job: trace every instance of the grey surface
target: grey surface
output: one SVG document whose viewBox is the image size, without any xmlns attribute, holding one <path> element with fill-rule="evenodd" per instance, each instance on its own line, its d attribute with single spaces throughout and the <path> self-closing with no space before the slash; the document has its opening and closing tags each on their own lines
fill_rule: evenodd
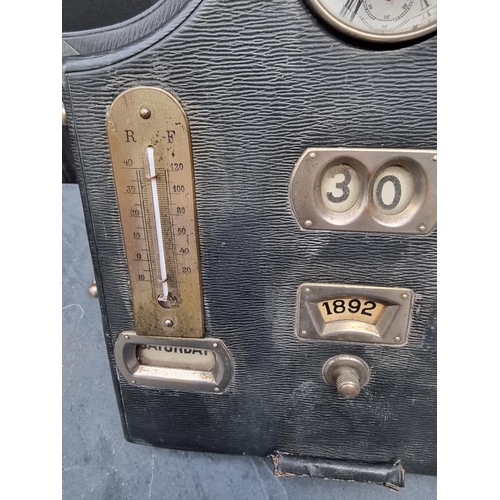
<svg viewBox="0 0 500 500">
<path fill-rule="evenodd" d="M 376 485 L 297 477 L 275 478 L 268 460 L 261 458 L 199 453 L 160 449 L 128 443 L 124 440 L 106 353 L 98 301 L 89 297 L 86 292 L 93 275 L 79 193 L 76 185 L 62 185 L 63 257 L 63 302 L 62 306 L 63 338 L 63 499 L 101 499 L 105 500 L 176 499 L 239 499 L 330 499 L 384 499 L 389 498 L 426 500 L 436 498 L 436 477 L 406 474 L 406 488 L 397 493 Z"/>
</svg>

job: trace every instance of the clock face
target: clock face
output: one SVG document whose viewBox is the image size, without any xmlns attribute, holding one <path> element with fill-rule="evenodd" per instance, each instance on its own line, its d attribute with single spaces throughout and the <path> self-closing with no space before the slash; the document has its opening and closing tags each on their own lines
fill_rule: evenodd
<svg viewBox="0 0 500 500">
<path fill-rule="evenodd" d="M 420 37 L 436 30 L 437 22 L 437 0 L 307 0 L 312 9 L 327 22 L 337 29 L 353 37 L 375 42 L 395 42 L 408 40 Z"/>
</svg>

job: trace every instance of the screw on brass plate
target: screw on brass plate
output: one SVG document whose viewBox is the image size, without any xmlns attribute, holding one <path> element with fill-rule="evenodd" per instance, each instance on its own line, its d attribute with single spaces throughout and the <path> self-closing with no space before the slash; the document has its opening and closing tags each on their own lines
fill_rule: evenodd
<svg viewBox="0 0 500 500">
<path fill-rule="evenodd" d="M 65 125 L 67 124 L 67 120 L 65 108 L 63 102 L 62 107 L 62 124 Z"/>
<path fill-rule="evenodd" d="M 311 151 L 310 156 L 311 158 L 315 158 L 316 157 L 316 153 L 312 152 Z"/>
<path fill-rule="evenodd" d="M 405 299 L 409 298 L 408 297 L 408 294 L 404 293 L 403 295 L 402 293 L 402 298 Z"/>
<path fill-rule="evenodd" d="M 304 226 L 310 227 L 312 225 L 312 221 L 308 220 L 306 220 L 304 224 L 306 225 Z"/>
<path fill-rule="evenodd" d="M 422 224 L 422 225 L 419 226 L 419 230 L 422 232 L 424 232 L 426 230 L 426 226 Z"/>
<path fill-rule="evenodd" d="M 125 335 L 125 339 L 129 339 L 130 337 L 127 335 Z"/>
<path fill-rule="evenodd" d="M 431 159 L 436 162 L 437 160 L 437 156 L 435 156 Z"/>
<path fill-rule="evenodd" d="M 219 392 L 220 389 L 217 387 L 215 387 L 214 390 L 215 392 Z"/>
<path fill-rule="evenodd" d="M 136 381 L 134 380 L 131 381 L 132 384 L 136 384 Z"/>
<path fill-rule="evenodd" d="M 173 325 L 173 320 L 171 319 L 166 319 L 164 322 L 164 324 L 168 327 L 172 327 Z"/>
<path fill-rule="evenodd" d="M 397 342 L 398 342 L 402 339 L 398 336 L 393 339 Z"/>
<path fill-rule="evenodd" d="M 151 115 L 151 110 L 146 107 L 141 107 L 140 112 L 139 110 L 140 116 L 144 119 L 149 119 Z"/>
<path fill-rule="evenodd" d="M 218 345 L 217 343 L 213 343 L 213 347 L 215 348 L 219 346 Z"/>
<path fill-rule="evenodd" d="M 300 333 L 302 334 L 300 335 L 304 335 L 303 336 L 307 334 L 307 331 L 306 330 L 302 330 Z"/>
</svg>

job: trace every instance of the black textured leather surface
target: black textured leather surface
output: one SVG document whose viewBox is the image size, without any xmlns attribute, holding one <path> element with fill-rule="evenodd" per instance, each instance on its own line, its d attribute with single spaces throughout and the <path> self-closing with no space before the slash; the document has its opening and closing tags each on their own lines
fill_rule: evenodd
<svg viewBox="0 0 500 500">
<path fill-rule="evenodd" d="M 64 98 L 86 218 L 112 371 L 116 374 L 112 344 L 121 331 L 134 329 L 126 264 L 106 135 L 106 109 L 121 91 L 141 84 L 172 90 L 179 98 L 191 123 L 196 183 L 205 312 L 206 335 L 222 339 L 234 357 L 234 379 L 225 395 L 190 394 L 133 387 L 117 374 L 115 381 L 126 436 L 134 442 L 174 448 L 267 456 L 276 450 L 296 455 L 373 463 L 393 463 L 400 458 L 406 471 L 433 474 L 436 470 L 436 231 L 424 236 L 302 231 L 288 206 L 288 185 L 293 166 L 305 148 L 313 146 L 423 148 L 436 148 L 436 37 L 402 49 L 374 51 L 347 43 L 319 23 L 300 0 L 240 1 L 206 0 L 177 30 L 155 46 L 117 64 L 90 71 L 74 71 L 65 75 Z M 293 334 L 296 289 L 304 281 L 410 287 L 417 293 L 409 341 L 403 348 L 300 340 Z M 332 356 L 346 353 L 362 357 L 372 369 L 372 379 L 357 398 L 343 401 L 322 378 L 322 365 Z"/>
</svg>

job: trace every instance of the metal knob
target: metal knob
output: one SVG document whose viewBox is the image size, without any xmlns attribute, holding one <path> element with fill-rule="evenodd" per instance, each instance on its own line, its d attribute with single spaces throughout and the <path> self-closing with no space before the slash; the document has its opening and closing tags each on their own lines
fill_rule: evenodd
<svg viewBox="0 0 500 500">
<path fill-rule="evenodd" d="M 98 292 L 95 278 L 93 278 L 93 279 L 87 290 L 89 295 L 94 298 L 97 298 L 98 296 Z"/>
<path fill-rule="evenodd" d="M 346 369 L 339 374 L 336 381 L 336 386 L 339 393 L 342 397 L 347 398 L 353 398 L 357 396 L 360 392 L 361 388 L 358 375 L 353 371 Z"/>
<path fill-rule="evenodd" d="M 326 381 L 331 385 L 336 387 L 340 396 L 347 399 L 352 399 L 359 395 L 361 389 L 368 381 L 370 377 L 370 371 L 368 366 L 362 359 L 355 356 L 347 355 L 340 355 L 329 359 L 325 364 L 323 368 L 323 374 Z"/>
</svg>

